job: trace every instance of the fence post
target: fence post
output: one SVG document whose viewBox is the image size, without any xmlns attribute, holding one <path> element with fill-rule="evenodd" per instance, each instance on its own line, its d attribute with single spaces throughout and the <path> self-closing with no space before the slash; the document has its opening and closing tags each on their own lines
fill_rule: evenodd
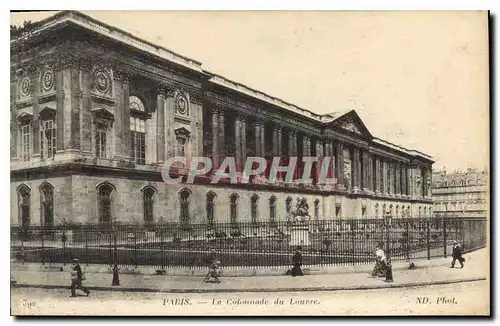
<svg viewBox="0 0 500 326">
<path fill-rule="evenodd" d="M 352 260 L 352 264 L 355 265 L 355 234 L 354 225 L 354 221 L 351 221 L 351 226 L 350 230 L 351 236 L 351 241 L 352 257 L 351 255 Z"/>
<path fill-rule="evenodd" d="M 41 242 L 42 250 L 41 248 L 42 258 L 42 265 L 46 264 L 45 263 L 45 257 L 44 240 L 44 230 L 42 226 L 40 233 L 41 231 Z"/>
<path fill-rule="evenodd" d="M 85 246 L 86 260 L 86 266 L 88 266 L 89 262 L 91 259 L 90 254 L 89 256 L 88 241 L 88 234 L 89 234 L 88 230 L 88 226 L 85 226 Z"/>
<path fill-rule="evenodd" d="M 444 217 L 443 218 L 443 224 L 442 222 L 443 230 L 443 238 L 444 254 L 444 258 L 447 258 L 447 244 L 446 221 Z"/>
<path fill-rule="evenodd" d="M 427 220 L 427 251 L 427 259 L 430 260 L 430 222 L 431 221 Z"/>
<path fill-rule="evenodd" d="M 161 262 L 161 270 L 164 270 L 165 268 L 165 260 L 164 251 L 165 247 L 164 242 L 164 235 L 165 231 L 163 227 L 163 224 L 160 224 L 159 227 L 160 236 Z"/>
</svg>

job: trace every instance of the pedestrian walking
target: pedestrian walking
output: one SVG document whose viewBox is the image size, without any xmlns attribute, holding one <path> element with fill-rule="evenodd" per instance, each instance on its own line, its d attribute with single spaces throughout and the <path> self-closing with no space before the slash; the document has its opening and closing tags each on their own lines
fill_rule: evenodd
<svg viewBox="0 0 500 326">
<path fill-rule="evenodd" d="M 293 277 L 298 276 L 303 276 L 303 273 L 301 268 L 302 264 L 302 254 L 301 250 L 302 250 L 301 246 L 298 246 L 292 257 L 292 261 L 293 265 L 291 272 L 291 276 Z"/>
<path fill-rule="evenodd" d="M 376 248 L 375 254 L 376 258 L 376 263 L 372 272 L 372 276 L 375 277 L 385 277 L 387 268 L 387 261 L 385 253 L 380 245 L 379 244 Z"/>
<path fill-rule="evenodd" d="M 462 250 L 460 246 L 457 241 L 453 241 L 452 254 L 452 262 L 450 268 L 454 268 L 454 267 L 456 260 L 458 260 L 462 268 L 464 267 L 464 263 L 465 259 L 462 256 Z"/>
<path fill-rule="evenodd" d="M 216 254 L 215 250 L 212 250 L 210 260 L 209 270 L 207 274 L 204 279 L 204 282 L 209 283 L 211 280 L 212 277 L 216 283 L 220 283 L 220 278 L 219 280 L 220 274 L 220 265 L 221 263 Z"/>
<path fill-rule="evenodd" d="M 85 292 L 88 297 L 90 295 L 90 291 L 85 287 L 84 287 L 82 283 L 85 279 L 85 275 L 82 270 L 78 259 L 74 259 L 73 262 L 73 267 L 71 271 L 71 297 L 76 297 L 76 289 L 80 289 L 81 291 Z"/>
</svg>

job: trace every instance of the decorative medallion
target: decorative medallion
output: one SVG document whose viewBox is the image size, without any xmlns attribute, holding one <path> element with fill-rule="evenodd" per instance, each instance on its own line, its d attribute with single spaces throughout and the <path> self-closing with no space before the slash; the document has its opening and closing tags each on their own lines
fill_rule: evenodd
<svg viewBox="0 0 500 326">
<path fill-rule="evenodd" d="M 188 100 L 185 95 L 181 94 L 180 93 L 177 97 L 176 104 L 176 109 L 179 114 L 184 115 L 188 115 L 188 104 L 189 104 Z"/>
<path fill-rule="evenodd" d="M 43 74 L 42 79 L 42 84 L 43 90 L 47 91 L 51 90 L 54 84 L 54 77 L 53 72 L 51 68 L 47 68 Z"/>
<path fill-rule="evenodd" d="M 21 93 L 23 96 L 27 96 L 30 94 L 31 88 L 31 82 L 29 77 L 24 77 L 21 82 Z"/>
<path fill-rule="evenodd" d="M 102 93 L 106 93 L 109 89 L 110 84 L 108 74 L 104 71 L 100 70 L 95 73 L 94 85 L 97 90 Z"/>
</svg>

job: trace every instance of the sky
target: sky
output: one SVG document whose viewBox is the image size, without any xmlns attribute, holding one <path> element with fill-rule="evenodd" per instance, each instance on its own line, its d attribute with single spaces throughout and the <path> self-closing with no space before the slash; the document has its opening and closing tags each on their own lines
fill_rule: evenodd
<svg viewBox="0 0 500 326">
<path fill-rule="evenodd" d="M 200 62 L 204 69 L 253 88 L 319 114 L 355 109 L 373 136 L 431 155 L 435 159 L 434 170 L 445 168 L 449 171 L 471 167 L 480 169 L 489 168 L 489 116 L 488 17 L 486 12 L 350 12 L 320 11 L 294 12 L 253 12 L 83 11 L 87 15 Z M 37 21 L 51 16 L 54 12 L 11 13 L 11 24 L 21 24 L 25 20 Z"/>
</svg>

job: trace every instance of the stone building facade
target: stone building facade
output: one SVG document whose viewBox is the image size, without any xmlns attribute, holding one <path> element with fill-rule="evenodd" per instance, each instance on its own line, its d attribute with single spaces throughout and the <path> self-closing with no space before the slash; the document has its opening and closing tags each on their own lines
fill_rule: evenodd
<svg viewBox="0 0 500 326">
<path fill-rule="evenodd" d="M 445 169 L 433 173 L 433 183 L 432 196 L 434 203 L 433 209 L 435 217 L 487 217 L 489 199 L 488 190 L 488 173 L 485 171 L 479 171 L 470 168 L 465 171 L 455 171 L 452 173 L 447 173 Z"/>
<path fill-rule="evenodd" d="M 202 223 L 209 221 L 264 221 L 285 219 L 299 197 L 307 197 L 312 218 L 323 219 L 348 218 L 381 218 L 388 209 L 396 217 L 431 216 L 431 192 L 432 158 L 418 151 L 406 149 L 373 136 L 354 110 L 324 115 L 316 114 L 202 69 L 201 63 L 140 39 L 77 12 L 61 12 L 11 40 L 11 225 L 55 225 L 72 222 L 108 224 L 114 220 L 124 223 L 155 223 L 159 221 Z M 161 176 L 162 164 L 173 155 L 212 157 L 215 167 L 228 155 L 243 161 L 250 156 L 316 156 L 320 160 L 331 157 L 329 173 L 338 179 L 334 187 L 316 183 L 304 186 L 270 183 L 263 180 L 249 184 L 198 184 L 175 187 L 164 183 Z"/>
</svg>

